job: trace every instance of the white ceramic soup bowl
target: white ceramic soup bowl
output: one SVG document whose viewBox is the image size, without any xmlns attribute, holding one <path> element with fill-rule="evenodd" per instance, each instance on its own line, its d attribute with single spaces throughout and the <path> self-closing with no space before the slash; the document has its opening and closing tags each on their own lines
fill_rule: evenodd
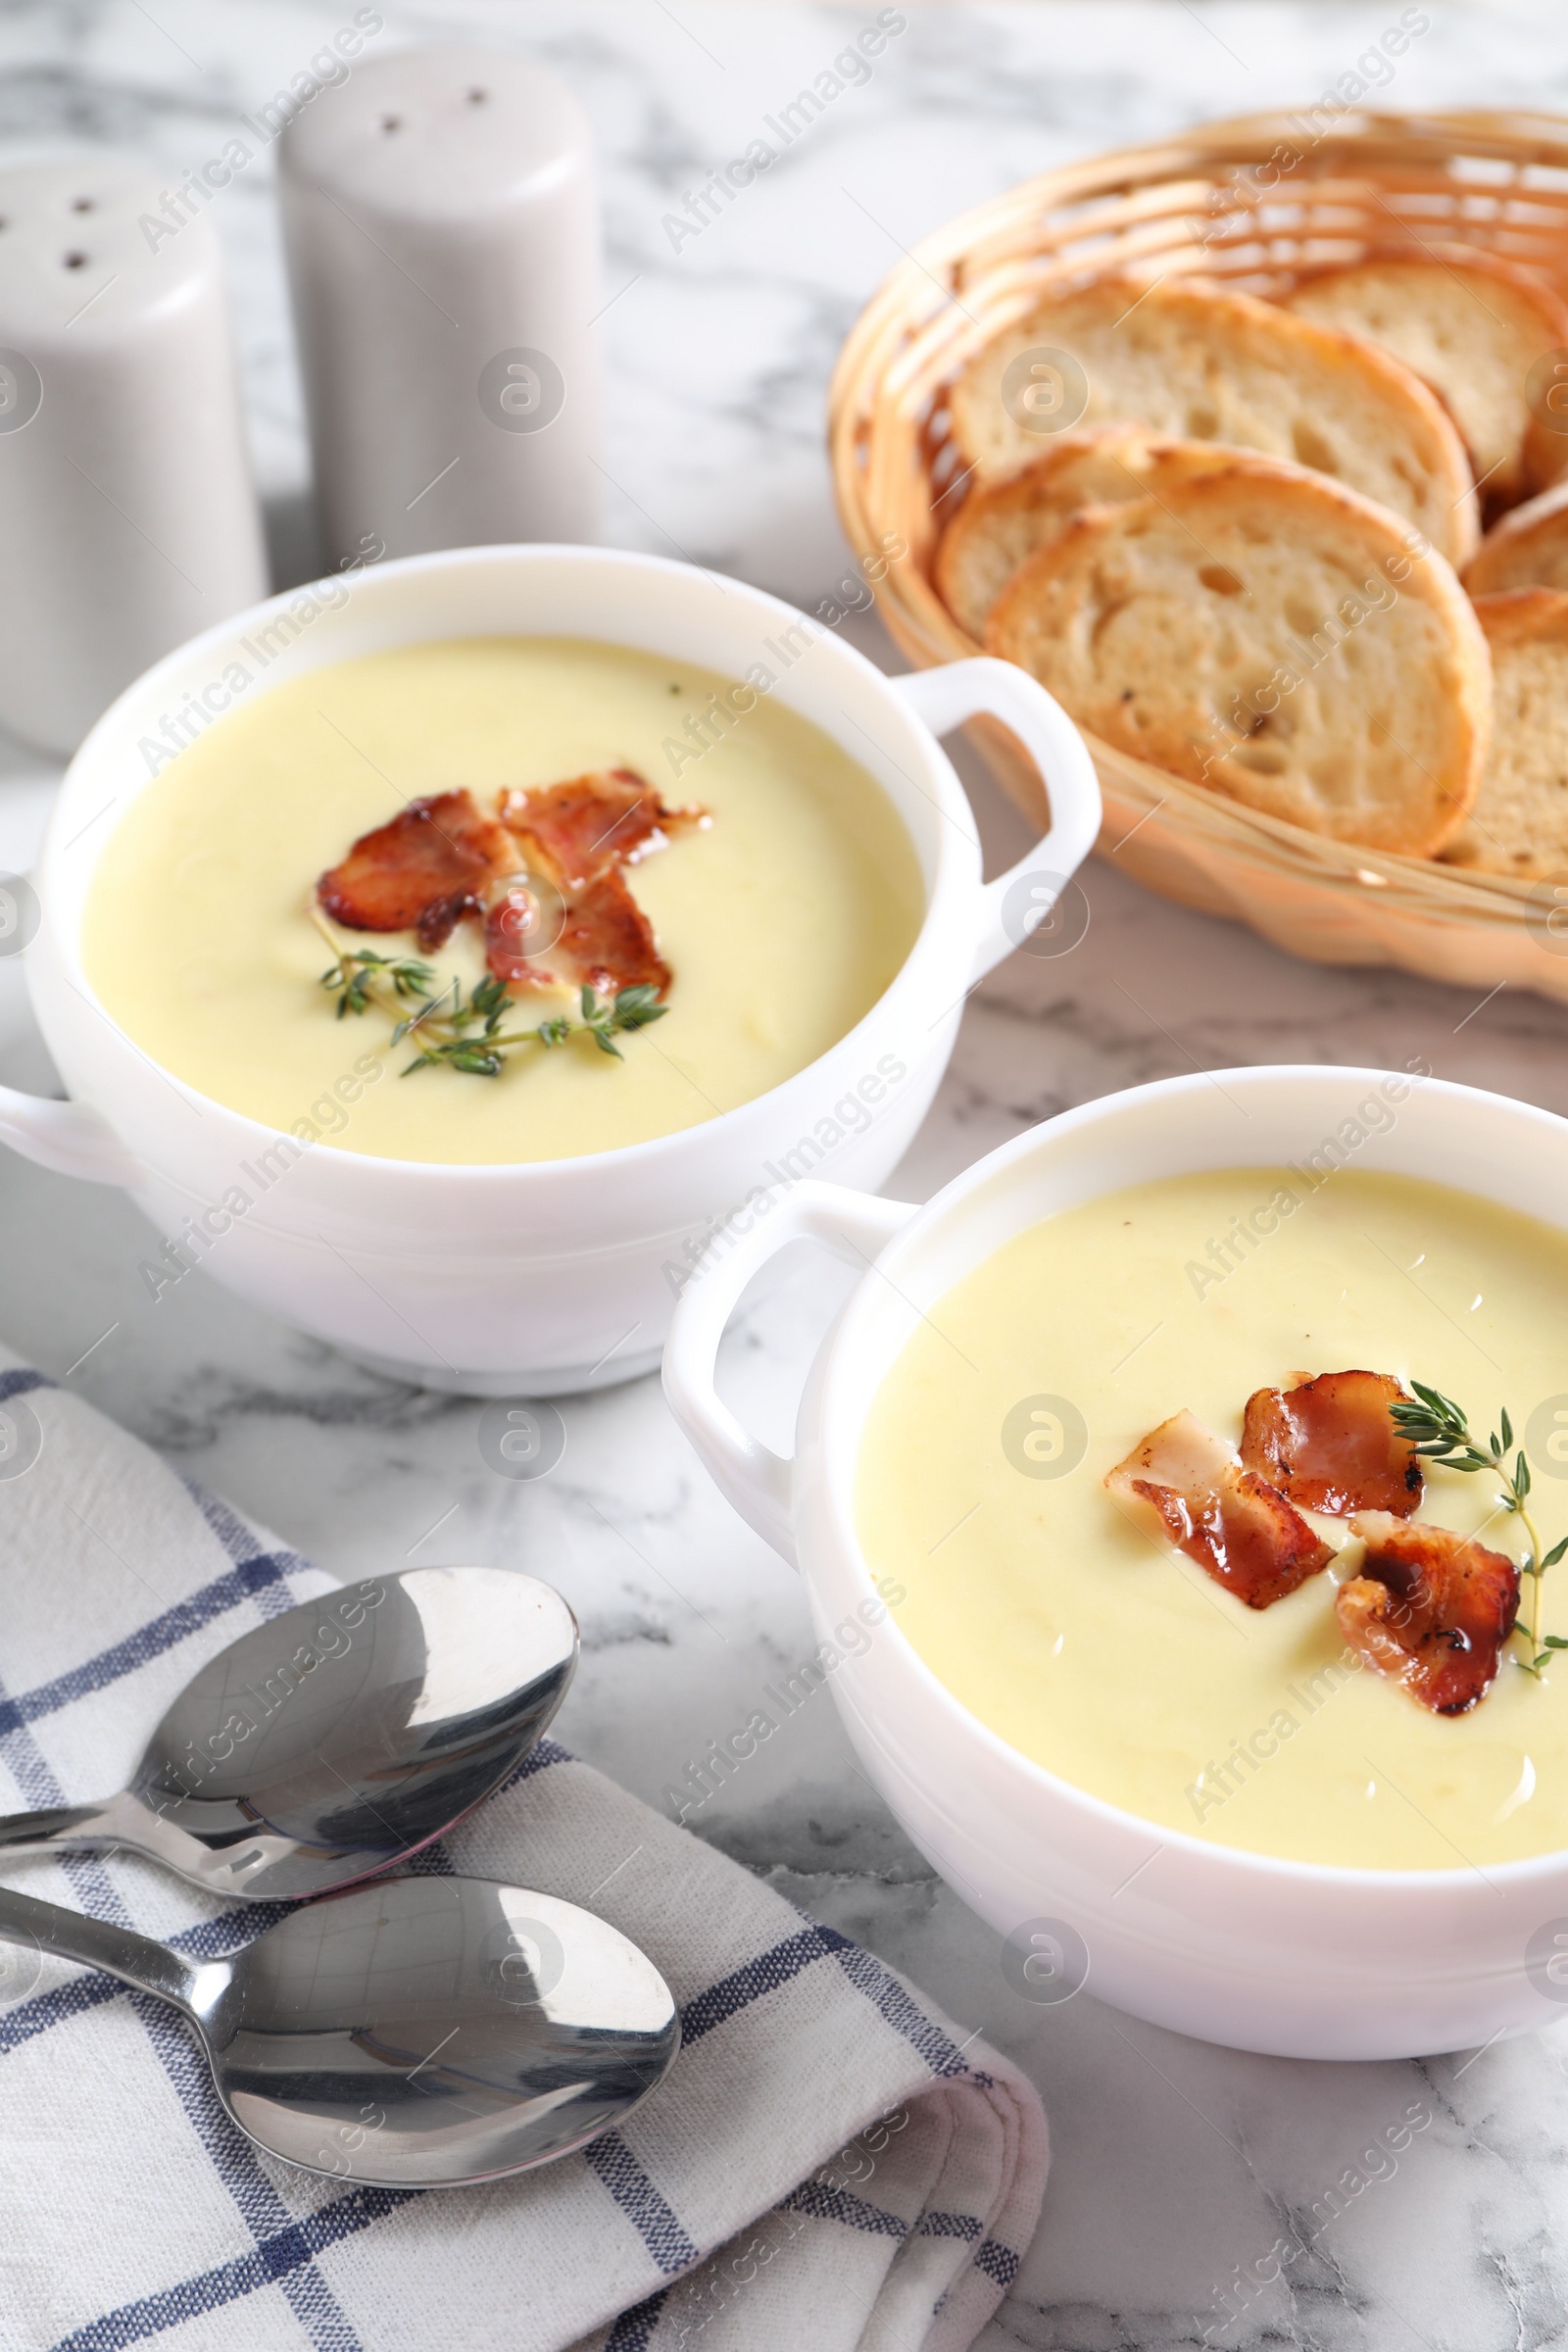
<svg viewBox="0 0 1568 2352">
<path fill-rule="evenodd" d="M 94 727 L 68 771 L 42 852 L 26 968 L 35 1014 L 72 1099 L 62 1104 L 0 1089 L 0 1139 L 53 1170 L 126 1187 L 156 1226 L 233 1292 L 378 1368 L 428 1386 L 502 1396 L 579 1389 L 626 1378 L 656 1363 L 674 1300 L 708 1231 L 751 1216 L 810 1168 L 874 1188 L 888 1176 L 919 1125 L 950 1055 L 966 990 L 1007 953 L 1089 851 L 1099 824 L 1099 792 L 1083 742 L 1050 696 L 1013 666 L 985 659 L 892 681 L 826 628 L 760 591 L 685 564 L 614 551 L 548 546 L 493 546 L 422 555 L 331 578 L 239 614 L 169 657 L 128 689 Z M 907 825 L 925 882 L 926 916 L 906 960 L 879 1002 L 834 1048 L 783 1085 L 699 1126 L 624 1149 L 542 1164 L 446 1165 L 368 1156 L 333 1147 L 353 1101 L 356 1040 L 345 1038 L 343 1100 L 300 1106 L 323 1140 L 281 1136 L 171 1077 L 130 1041 L 98 1000 L 82 968 L 82 917 L 102 845 L 185 728 L 202 729 L 233 703 L 323 665 L 417 641 L 492 633 L 580 636 L 701 664 L 738 680 L 756 663 L 772 671 L 778 699 L 818 725 L 871 771 Z M 1009 874 L 984 885 L 974 817 L 937 736 L 979 710 L 1000 715 L 1035 756 L 1052 796 L 1053 828 Z M 149 1236 L 145 1286 L 158 1297 L 158 1247 Z"/>
<path fill-rule="evenodd" d="M 1305 2058 L 1377 2059 L 1469 2047 L 1561 2018 L 1568 1999 L 1568 1852 L 1488 1867 L 1403 1873 L 1325 1867 L 1256 1856 L 1148 1823 L 1074 1787 L 1007 1746 L 951 1694 L 880 1605 L 855 1528 L 854 1488 L 863 1423 L 881 1382 L 923 1311 L 1011 1237 L 1043 1217 L 1138 1181 L 1235 1165 L 1304 1164 L 1379 1086 L 1399 1097 L 1391 1122 L 1354 1151 L 1354 1165 L 1435 1179 L 1561 1226 L 1568 1223 L 1568 1121 L 1504 1097 L 1404 1075 L 1312 1066 L 1245 1069 L 1160 1082 L 1096 1102 L 1034 1129 L 983 1159 L 918 1210 L 812 1182 L 798 1187 L 760 1229 L 714 1251 L 677 1308 L 665 1356 L 664 1384 L 672 1408 L 729 1500 L 805 1577 L 820 1642 L 857 1616 L 875 1630 L 835 1643 L 848 1653 L 828 1676 L 850 1739 L 893 1812 L 942 1875 L 1007 1941 L 1000 1960 L 1015 1988 L 1040 2000 L 1070 1995 L 1082 1982 L 1111 2003 L 1155 2023 L 1236 2047 Z M 794 1460 L 781 1458 L 745 1432 L 713 1392 L 714 1351 L 740 1291 L 769 1251 L 803 1235 L 873 1263 L 821 1347 L 800 1409 Z"/>
</svg>

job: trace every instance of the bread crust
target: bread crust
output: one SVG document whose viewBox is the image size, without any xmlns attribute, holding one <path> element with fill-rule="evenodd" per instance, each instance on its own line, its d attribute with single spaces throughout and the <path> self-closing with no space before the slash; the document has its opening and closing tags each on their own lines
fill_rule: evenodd
<svg viewBox="0 0 1568 2352">
<path fill-rule="evenodd" d="M 1568 478 L 1568 434 L 1547 426 L 1533 413 L 1525 432 L 1524 466 L 1528 486 L 1534 491 L 1540 492 Z"/>
<path fill-rule="evenodd" d="M 1319 835 L 1416 856 L 1432 856 L 1462 827 L 1479 788 L 1490 711 L 1490 665 L 1485 637 L 1451 567 L 1387 510 L 1307 469 L 1235 452 L 1224 466 L 1152 498 L 1083 511 L 1017 571 L 988 619 L 986 647 L 1037 676 L 1083 727 L 1116 749 Z"/>
<path fill-rule="evenodd" d="M 1568 593 L 1542 587 L 1527 587 L 1477 598 L 1475 611 L 1490 646 L 1494 667 L 1494 718 L 1490 749 L 1476 804 L 1464 825 L 1443 854 L 1446 861 L 1474 870 L 1536 880 L 1568 872 Z"/>
<path fill-rule="evenodd" d="M 988 613 L 1014 570 L 1051 538 L 1083 507 L 1164 493 L 1170 486 L 1226 465 L 1231 453 L 1214 443 L 1192 442 L 1154 434 L 1135 424 L 1058 436 L 1040 456 L 1017 472 L 972 490 L 946 530 L 938 550 L 934 575 L 938 591 L 953 616 L 978 645 Z"/>
<path fill-rule="evenodd" d="M 1026 429 L 1003 396 L 1004 377 L 1012 362 L 1034 348 L 1064 351 L 1081 370 L 1086 404 L 1081 418 L 1065 417 L 1067 428 L 1134 421 L 1165 435 L 1252 449 L 1289 463 L 1303 463 L 1416 522 L 1434 546 L 1455 563 L 1465 561 L 1479 538 L 1479 511 L 1463 442 L 1440 401 L 1411 370 L 1364 338 L 1325 327 L 1271 303 L 1198 280 L 1168 278 L 1142 286 L 1127 278 L 1106 278 L 1043 302 L 973 357 L 951 388 L 954 436 L 983 480 L 1010 474 L 1037 455 L 1047 434 Z"/>
<path fill-rule="evenodd" d="M 1567 481 L 1509 512 L 1494 525 L 1463 571 L 1464 584 L 1474 598 L 1534 586 L 1568 589 L 1568 485 Z"/>
<path fill-rule="evenodd" d="M 1475 612 L 1493 652 L 1534 642 L 1556 642 L 1568 647 L 1568 593 L 1532 585 L 1473 599 Z"/>
<path fill-rule="evenodd" d="M 1537 272 L 1465 245 L 1428 244 L 1419 252 L 1394 247 L 1372 250 L 1357 262 L 1306 272 L 1284 305 L 1296 315 L 1364 336 L 1391 352 L 1428 384 L 1451 414 L 1491 506 L 1509 505 L 1538 484 L 1531 459 L 1541 437 L 1526 397 L 1531 368 L 1544 354 L 1568 345 L 1568 307 Z"/>
</svg>

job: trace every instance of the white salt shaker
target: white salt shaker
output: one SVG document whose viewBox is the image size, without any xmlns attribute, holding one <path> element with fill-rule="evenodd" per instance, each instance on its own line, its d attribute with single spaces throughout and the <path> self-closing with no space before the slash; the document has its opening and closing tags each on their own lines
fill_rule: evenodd
<svg viewBox="0 0 1568 2352">
<path fill-rule="evenodd" d="M 443 46 L 394 51 L 368 64 L 290 122 L 280 141 L 280 193 L 294 313 L 307 392 L 318 494 L 330 560 L 514 540 L 582 541 L 598 535 L 600 381 L 592 320 L 599 308 L 600 239 L 596 178 L 588 122 L 570 90 L 539 66 L 481 50 Z"/>
<path fill-rule="evenodd" d="M 0 170 L 0 720 L 34 745 L 68 754 L 118 693 L 164 653 L 267 594 L 266 549 L 244 441 L 220 253 L 209 220 L 185 190 L 174 199 L 132 159 L 91 154 Z"/>
</svg>

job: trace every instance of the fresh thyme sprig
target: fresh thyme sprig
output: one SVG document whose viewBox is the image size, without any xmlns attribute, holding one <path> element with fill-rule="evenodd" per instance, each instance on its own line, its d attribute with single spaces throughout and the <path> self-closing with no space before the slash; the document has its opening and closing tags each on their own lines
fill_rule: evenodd
<svg viewBox="0 0 1568 2352">
<path fill-rule="evenodd" d="M 337 1014 L 362 1014 L 373 1006 L 394 1015 L 393 1046 L 412 1038 L 420 1049 L 400 1074 L 442 1063 L 462 1073 L 495 1078 L 512 1049 L 536 1044 L 551 1049 L 565 1044 L 574 1034 L 590 1035 L 601 1052 L 623 1059 L 614 1037 L 646 1027 L 666 1013 L 653 985 L 641 984 L 620 990 L 612 1000 L 600 1000 L 587 984 L 579 992 L 580 1020 L 562 1013 L 531 1026 L 508 1030 L 503 1025 L 516 1004 L 503 982 L 486 974 L 466 994 L 459 980 L 435 994 L 435 973 L 429 964 L 417 959 L 388 957 L 368 950 L 339 948 L 337 961 L 321 976 L 320 985 L 338 994 Z"/>
<path fill-rule="evenodd" d="M 325 988 L 338 990 L 337 1017 L 366 1011 L 375 989 L 390 986 L 397 998 L 428 994 L 436 978 L 431 966 L 421 960 L 388 957 L 369 951 L 344 952 L 330 969 L 321 975 L 320 984 Z"/>
<path fill-rule="evenodd" d="M 1465 1474 L 1492 1471 L 1501 1480 L 1500 1505 L 1521 1520 L 1528 1545 L 1518 1573 L 1532 1580 L 1530 1623 L 1514 1629 L 1527 1635 L 1531 1656 L 1517 1662 L 1537 1676 L 1553 1651 L 1568 1649 L 1568 1638 L 1540 1633 L 1544 1573 L 1568 1554 L 1568 1536 L 1543 1554 L 1541 1537 L 1528 1503 L 1532 1486 L 1531 1468 L 1521 1447 L 1510 1471 L 1506 1457 L 1514 1446 L 1514 1430 L 1506 1407 L 1500 1409 L 1498 1430 L 1489 1436 L 1485 1449 L 1475 1440 L 1462 1407 L 1437 1390 L 1412 1380 L 1414 1399 L 1396 1402 L 1390 1408 L 1394 1423 L 1418 1457 L 1437 1461 Z"/>
<path fill-rule="evenodd" d="M 421 1051 L 401 1074 L 443 1062 L 462 1072 L 492 1077 L 500 1073 L 508 1050 L 535 1042 L 548 1049 L 564 1045 L 574 1034 L 590 1034 L 601 1051 L 616 1058 L 624 1058 L 613 1039 L 617 1032 L 632 1032 L 661 1018 L 668 1008 L 656 1003 L 656 989 L 646 983 L 619 991 L 612 1000 L 600 1001 L 586 984 L 580 992 L 580 1022 L 558 1014 L 533 1027 L 508 1031 L 501 1026 L 514 1003 L 503 984 L 489 976 L 476 983 L 465 1004 L 461 986 L 454 983 L 449 1010 L 436 1010 L 437 1000 L 397 1025 L 392 1036 L 395 1045 L 419 1028 Z M 429 1013 L 430 1025 L 421 1027 Z"/>
</svg>

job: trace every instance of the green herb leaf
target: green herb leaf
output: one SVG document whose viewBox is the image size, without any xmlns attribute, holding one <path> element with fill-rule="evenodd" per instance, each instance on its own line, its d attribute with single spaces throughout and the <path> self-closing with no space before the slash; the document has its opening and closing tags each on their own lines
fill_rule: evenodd
<svg viewBox="0 0 1568 2352">
<path fill-rule="evenodd" d="M 1515 1428 L 1506 1406 L 1499 1406 L 1498 1427 L 1484 1451 L 1475 1440 L 1463 1408 L 1436 1389 L 1412 1380 L 1413 1398 L 1397 1400 L 1391 1408 L 1392 1419 L 1416 1455 L 1466 1475 L 1491 1470 L 1500 1481 L 1499 1507 L 1522 1520 L 1528 1545 L 1518 1565 L 1518 1576 L 1532 1580 L 1530 1622 L 1515 1629 L 1528 1642 L 1532 1656 L 1515 1661 L 1526 1671 L 1537 1674 L 1552 1649 L 1568 1648 L 1568 1638 L 1541 1635 L 1541 1585 L 1545 1570 L 1568 1556 L 1568 1536 L 1544 1554 L 1529 1503 L 1533 1486 L 1532 1471 L 1524 1449 L 1518 1448 L 1511 1471 L 1506 1456 L 1515 1444 Z"/>
</svg>

